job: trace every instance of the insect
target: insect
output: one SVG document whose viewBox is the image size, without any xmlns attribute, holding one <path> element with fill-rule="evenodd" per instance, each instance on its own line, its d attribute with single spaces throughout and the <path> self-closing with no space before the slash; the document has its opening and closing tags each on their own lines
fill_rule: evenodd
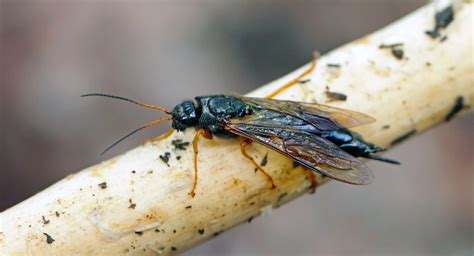
<svg viewBox="0 0 474 256">
<path fill-rule="evenodd" d="M 315 68 L 316 62 L 315 57 L 310 68 L 297 78 L 286 84 L 265 98 L 254 98 L 241 96 L 217 95 L 195 97 L 194 101 L 190 100 L 183 101 L 171 110 L 125 98 L 106 94 L 87 94 L 82 96 L 100 96 L 123 100 L 142 106 L 160 111 L 171 116 L 161 118 L 147 124 L 131 132 L 107 148 L 104 153 L 123 140 L 136 132 L 164 121 L 172 121 L 172 129 L 158 138 L 148 140 L 154 142 L 168 138 L 174 131 L 183 131 L 188 128 L 195 128 L 196 132 L 193 140 L 194 160 L 194 180 L 192 190 L 189 194 L 195 196 L 198 178 L 198 144 L 200 137 L 211 139 L 215 136 L 228 138 L 239 137 L 244 138 L 240 145 L 242 154 L 254 164 L 257 170 L 261 172 L 271 183 L 272 188 L 276 187 L 272 178 L 246 151 L 246 147 L 253 142 L 257 142 L 286 156 L 306 168 L 336 180 L 352 184 L 365 185 L 371 183 L 374 177 L 369 168 L 356 157 L 362 157 L 399 165 L 399 162 L 374 154 L 385 149 L 364 141 L 362 136 L 348 129 L 357 126 L 375 122 L 374 118 L 361 113 L 350 110 L 337 108 L 315 103 L 276 100 L 272 98 L 284 90 L 299 83 L 300 79 L 310 73 Z"/>
</svg>

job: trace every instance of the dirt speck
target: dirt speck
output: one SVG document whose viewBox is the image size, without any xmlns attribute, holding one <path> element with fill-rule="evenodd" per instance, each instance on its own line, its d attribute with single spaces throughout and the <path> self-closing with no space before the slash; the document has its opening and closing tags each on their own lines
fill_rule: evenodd
<svg viewBox="0 0 474 256">
<path fill-rule="evenodd" d="M 159 157 L 163 162 L 169 166 L 169 164 L 168 164 L 171 154 L 170 152 L 165 152 L 164 154 L 159 156 Z"/>
<path fill-rule="evenodd" d="M 450 5 L 435 14 L 435 24 L 433 29 L 425 31 L 425 33 L 429 36 L 434 39 L 441 37 L 441 41 L 445 41 L 447 38 L 447 36 L 442 36 L 440 32 L 441 29 L 446 29 L 450 23 L 454 20 L 454 10 L 452 5 Z"/>
<path fill-rule="evenodd" d="M 46 242 L 49 244 L 53 244 L 51 243 L 55 242 L 55 239 L 52 238 L 52 236 L 46 233 L 42 233 L 46 236 Z"/>
<path fill-rule="evenodd" d="M 268 161 L 268 152 L 267 152 L 261 161 L 260 166 L 264 167 L 265 166 L 267 165 Z"/>
<path fill-rule="evenodd" d="M 132 199 L 130 197 L 129 202 L 130 204 L 128 208 L 131 209 L 135 209 L 136 207 L 136 203 L 133 203 Z"/>
<path fill-rule="evenodd" d="M 339 68 L 342 66 L 339 64 L 329 63 L 328 62 L 327 67 L 334 68 Z"/>
<path fill-rule="evenodd" d="M 455 103 L 453 107 L 449 113 L 447 115 L 445 119 L 446 122 L 450 121 L 450 120 L 462 110 L 464 106 L 464 99 L 462 96 L 458 96 L 455 101 Z"/>
<path fill-rule="evenodd" d="M 184 142 L 180 139 L 175 139 L 177 140 L 173 140 L 171 143 L 175 148 L 177 150 L 186 150 L 186 147 L 190 145 L 190 142 Z"/>
<path fill-rule="evenodd" d="M 347 95 L 343 94 L 344 93 L 337 92 L 325 91 L 326 95 L 330 101 L 346 101 L 347 99 Z"/>
<path fill-rule="evenodd" d="M 51 223 L 50 222 L 50 220 L 48 220 L 44 217 L 46 216 L 42 216 L 42 220 L 44 225 Z"/>
<path fill-rule="evenodd" d="M 392 44 L 381 44 L 379 47 L 379 49 L 390 49 L 393 56 L 399 60 L 403 59 L 404 56 L 403 43 L 396 43 Z"/>
<path fill-rule="evenodd" d="M 234 185 L 239 185 L 241 181 L 240 179 L 236 178 L 234 178 L 233 181 Z"/>
<path fill-rule="evenodd" d="M 106 189 L 107 187 L 107 183 L 106 182 L 102 182 L 97 185 L 102 189 Z"/>
</svg>

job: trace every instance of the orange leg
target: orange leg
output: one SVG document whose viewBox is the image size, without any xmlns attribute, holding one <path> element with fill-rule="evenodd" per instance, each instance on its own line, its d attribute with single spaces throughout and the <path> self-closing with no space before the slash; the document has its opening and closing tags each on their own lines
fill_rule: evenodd
<svg viewBox="0 0 474 256">
<path fill-rule="evenodd" d="M 277 95 L 283 91 L 299 83 L 300 79 L 304 77 L 313 71 L 316 66 L 316 62 L 319 57 L 320 56 L 318 52 L 314 52 L 314 56 L 310 67 L 303 73 L 295 79 L 291 81 L 284 85 L 265 97 L 265 98 L 270 99 L 274 98 Z"/>
<path fill-rule="evenodd" d="M 161 141 L 167 138 L 174 133 L 175 129 L 170 129 L 170 130 L 160 136 L 156 138 L 150 139 L 145 141 L 145 143 L 149 143 L 150 142 L 152 143 Z"/>
<path fill-rule="evenodd" d="M 314 194 L 318 185 L 318 183 L 316 177 L 316 176 L 312 170 L 308 169 L 303 167 L 305 171 L 305 173 L 306 171 L 309 177 L 310 177 L 311 185 L 311 189 L 310 193 L 313 194 Z"/>
<path fill-rule="evenodd" d="M 246 146 L 252 143 L 252 141 L 248 139 L 244 139 L 241 143 L 240 145 L 241 147 L 241 151 L 244 156 L 252 162 L 257 169 L 258 170 L 268 179 L 272 186 L 271 188 L 273 189 L 276 188 L 275 183 L 274 185 L 273 179 L 259 164 L 255 161 L 253 157 L 248 154 L 245 149 L 245 145 Z"/>
<path fill-rule="evenodd" d="M 198 176 L 198 165 L 197 167 L 198 159 L 198 150 L 199 136 L 203 136 L 208 139 L 212 139 L 212 134 L 207 131 L 203 129 L 199 129 L 196 133 L 193 140 L 194 161 L 194 179 L 192 191 L 189 194 L 194 198 L 197 186 Z"/>
</svg>

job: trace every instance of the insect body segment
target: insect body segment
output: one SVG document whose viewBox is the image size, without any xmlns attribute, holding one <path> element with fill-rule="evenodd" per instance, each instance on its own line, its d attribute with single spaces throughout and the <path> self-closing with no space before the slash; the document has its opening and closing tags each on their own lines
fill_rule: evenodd
<svg viewBox="0 0 474 256">
<path fill-rule="evenodd" d="M 224 121 L 233 118 L 240 118 L 251 113 L 252 109 L 241 101 L 232 96 L 220 95 L 215 95 L 211 96 L 202 96 L 194 98 L 197 102 L 185 101 L 174 108 L 173 117 L 173 121 L 172 128 L 182 131 L 190 127 L 194 127 L 198 129 L 204 129 L 217 136 L 231 137 L 236 136 L 226 131 L 224 127 Z"/>
<path fill-rule="evenodd" d="M 321 134 L 321 138 L 322 137 L 332 142 L 342 149 L 350 154 L 355 157 L 362 157 L 381 161 L 394 164 L 400 164 L 398 161 L 391 159 L 386 158 L 379 155 L 375 155 L 374 153 L 385 151 L 385 149 L 368 142 L 364 141 L 361 135 L 355 132 L 349 130 L 345 128 L 341 128 L 330 132 Z"/>
</svg>

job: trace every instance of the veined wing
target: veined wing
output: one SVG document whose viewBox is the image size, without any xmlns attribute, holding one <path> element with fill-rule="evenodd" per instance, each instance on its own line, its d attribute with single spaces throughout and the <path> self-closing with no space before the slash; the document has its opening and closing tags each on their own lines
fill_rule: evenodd
<svg viewBox="0 0 474 256">
<path fill-rule="evenodd" d="M 257 142 L 265 146 L 272 148 L 285 155 L 307 168 L 320 173 L 334 179 L 351 184 L 363 185 L 370 184 L 373 180 L 373 175 L 369 168 L 359 160 L 344 151 L 331 142 L 316 135 L 291 129 L 291 127 L 265 127 L 246 124 L 245 122 L 239 123 L 233 122 L 224 126 L 230 132 Z"/>
<path fill-rule="evenodd" d="M 311 103 L 288 101 L 269 99 L 238 96 L 237 98 L 245 103 L 253 106 L 257 108 L 265 109 L 271 111 L 287 114 L 301 119 L 317 127 L 323 125 L 327 126 L 328 120 L 340 126 L 347 128 L 351 128 L 357 126 L 371 123 L 375 121 L 375 119 L 362 113 L 350 110 L 337 108 L 315 103 Z"/>
</svg>

